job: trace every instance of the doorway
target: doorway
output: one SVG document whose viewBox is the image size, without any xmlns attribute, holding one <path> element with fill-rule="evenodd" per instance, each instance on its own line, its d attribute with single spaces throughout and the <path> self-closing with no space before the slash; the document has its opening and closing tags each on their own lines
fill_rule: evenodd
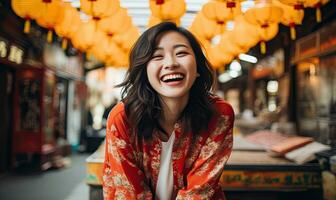
<svg viewBox="0 0 336 200">
<path fill-rule="evenodd" d="M 1 95 L 0 102 L 0 158 L 0 174 L 3 174 L 9 171 L 10 167 L 11 150 L 12 138 L 12 132 L 13 124 L 12 120 L 13 112 L 12 108 L 13 96 L 13 91 L 14 73 L 9 67 L 5 66 L 0 66 L 0 97 Z"/>
</svg>

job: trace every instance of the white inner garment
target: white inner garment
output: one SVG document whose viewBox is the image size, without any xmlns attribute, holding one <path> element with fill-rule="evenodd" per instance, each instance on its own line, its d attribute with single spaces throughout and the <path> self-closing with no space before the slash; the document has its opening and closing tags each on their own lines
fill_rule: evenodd
<svg viewBox="0 0 336 200">
<path fill-rule="evenodd" d="M 159 200 L 170 200 L 172 195 L 173 189 L 173 175 L 172 158 L 172 154 L 173 146 L 175 138 L 175 132 L 173 132 L 167 142 L 162 142 L 162 147 L 160 159 L 160 167 L 156 189 L 156 195 Z"/>
</svg>

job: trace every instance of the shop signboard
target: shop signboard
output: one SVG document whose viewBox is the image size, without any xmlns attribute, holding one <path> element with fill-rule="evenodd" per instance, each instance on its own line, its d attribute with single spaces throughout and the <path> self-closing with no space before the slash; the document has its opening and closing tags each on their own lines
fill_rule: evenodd
<svg viewBox="0 0 336 200">
<path fill-rule="evenodd" d="M 318 172 L 294 171 L 254 171 L 232 170 L 225 170 L 222 175 L 220 181 L 221 186 L 226 189 L 234 188 L 249 189 L 275 189 L 273 188 L 282 189 L 295 189 L 320 188 L 322 183 L 321 176 Z"/>
<path fill-rule="evenodd" d="M 17 64 L 21 64 L 23 62 L 23 58 L 24 52 L 21 48 L 13 44 L 11 44 L 6 40 L 5 39 L 0 37 L 0 58 L 13 62 Z"/>
</svg>

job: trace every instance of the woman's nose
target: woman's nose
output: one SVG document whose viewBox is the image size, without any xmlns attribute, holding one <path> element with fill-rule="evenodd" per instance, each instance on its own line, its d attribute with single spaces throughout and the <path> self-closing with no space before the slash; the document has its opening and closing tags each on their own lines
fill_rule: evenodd
<svg viewBox="0 0 336 200">
<path fill-rule="evenodd" d="M 179 65 L 173 57 L 169 56 L 165 58 L 164 63 L 164 67 L 165 69 L 174 68 L 178 66 Z"/>
</svg>

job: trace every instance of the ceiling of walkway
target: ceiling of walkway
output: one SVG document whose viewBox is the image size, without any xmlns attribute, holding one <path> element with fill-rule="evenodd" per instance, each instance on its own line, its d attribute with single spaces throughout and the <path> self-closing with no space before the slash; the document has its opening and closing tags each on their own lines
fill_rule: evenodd
<svg viewBox="0 0 336 200">
<path fill-rule="evenodd" d="M 128 9 L 128 14 L 132 17 L 134 25 L 138 27 L 141 31 L 142 33 L 147 27 L 147 26 L 150 14 L 149 1 L 147 0 L 120 0 L 120 6 Z M 181 21 L 181 26 L 188 28 L 190 26 L 196 15 L 201 9 L 204 4 L 210 1 L 208 0 L 185 0 L 187 6 L 186 7 L 186 11 L 184 15 L 182 16 Z M 241 3 L 242 12 L 246 10 L 254 5 L 254 1 L 252 0 L 247 0 L 247 1 Z M 80 6 L 80 0 L 64 0 L 67 1 L 71 1 L 73 6 L 79 8 Z M 230 26 L 230 23 L 227 25 Z"/>
</svg>

